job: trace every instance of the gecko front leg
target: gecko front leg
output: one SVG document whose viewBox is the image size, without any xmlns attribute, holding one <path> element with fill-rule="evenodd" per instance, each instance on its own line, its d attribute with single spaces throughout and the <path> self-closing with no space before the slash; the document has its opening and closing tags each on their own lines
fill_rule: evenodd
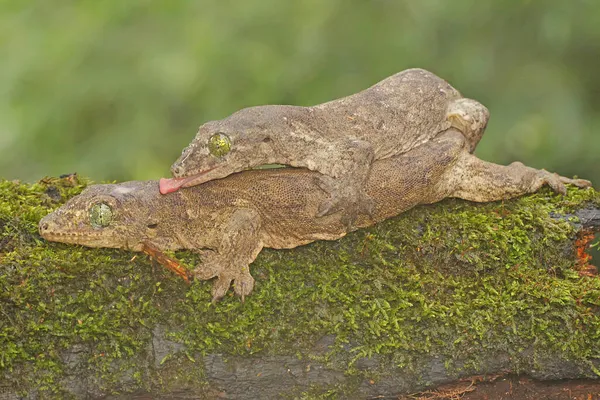
<svg viewBox="0 0 600 400">
<path fill-rule="evenodd" d="M 236 294 L 244 298 L 252 292 L 254 285 L 254 279 L 249 272 L 249 264 L 254 261 L 256 257 L 263 247 L 260 238 L 260 230 L 261 224 L 260 217 L 255 211 L 247 209 L 239 209 L 230 215 L 223 227 L 221 240 L 218 249 L 201 252 L 203 262 L 193 270 L 192 274 L 199 279 L 206 280 L 217 277 L 212 290 L 213 302 L 225 296 L 232 283 Z"/>
<path fill-rule="evenodd" d="M 337 157 L 332 156 L 327 159 L 325 154 L 322 161 L 324 166 L 329 165 L 329 167 L 313 168 L 325 175 L 320 177 L 319 186 L 331 196 L 320 205 L 316 216 L 320 217 L 343 211 L 342 220 L 350 226 L 359 214 L 372 214 L 374 210 L 374 201 L 365 193 L 364 188 L 370 173 L 372 164 L 374 160 L 374 152 L 372 146 L 368 142 L 360 140 L 348 140 L 336 146 Z"/>
</svg>

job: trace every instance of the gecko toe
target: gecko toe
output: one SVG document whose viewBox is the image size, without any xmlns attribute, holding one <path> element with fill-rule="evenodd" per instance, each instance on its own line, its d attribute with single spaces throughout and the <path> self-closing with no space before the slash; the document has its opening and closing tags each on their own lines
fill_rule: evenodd
<svg viewBox="0 0 600 400">
<path fill-rule="evenodd" d="M 582 179 L 575 179 L 570 182 L 570 183 L 580 188 L 588 188 L 592 187 L 592 182 L 588 180 Z"/>
<path fill-rule="evenodd" d="M 213 284 L 212 295 L 212 301 L 215 302 L 223 298 L 229 289 L 233 280 L 231 277 L 221 274 Z"/>
<path fill-rule="evenodd" d="M 566 186 L 559 180 L 553 180 L 553 181 L 549 183 L 552 189 L 556 192 L 561 194 L 562 195 L 566 195 L 567 191 Z"/>
<path fill-rule="evenodd" d="M 249 295 L 253 290 L 255 281 L 248 271 L 247 271 L 236 274 L 226 273 L 219 273 L 216 280 L 213 285 L 212 294 L 212 301 L 216 302 L 224 297 L 227 293 L 232 285 L 233 283 L 234 292 L 244 300 L 245 296 Z"/>
<path fill-rule="evenodd" d="M 536 172 L 536 183 L 533 187 L 539 188 L 544 185 L 548 185 L 554 192 L 559 193 L 563 195 L 566 194 L 566 187 L 562 181 L 562 177 L 554 173 L 551 173 L 545 170 L 540 170 Z"/>
<path fill-rule="evenodd" d="M 564 177 L 561 176 L 560 179 L 562 183 L 567 184 L 571 184 L 579 188 L 587 188 L 592 186 L 592 184 L 589 180 L 581 179 L 572 179 Z"/>
<path fill-rule="evenodd" d="M 562 180 L 562 177 L 557 174 L 544 171 L 545 172 L 546 172 L 547 176 L 545 180 L 548 185 L 556 192 L 561 194 L 564 195 L 568 192 L 565 185 Z"/>
<path fill-rule="evenodd" d="M 234 285 L 233 283 L 235 293 L 242 298 L 242 302 L 244 300 L 245 296 L 249 295 L 253 291 L 255 281 L 253 277 L 248 272 L 244 272 L 234 279 Z"/>
</svg>

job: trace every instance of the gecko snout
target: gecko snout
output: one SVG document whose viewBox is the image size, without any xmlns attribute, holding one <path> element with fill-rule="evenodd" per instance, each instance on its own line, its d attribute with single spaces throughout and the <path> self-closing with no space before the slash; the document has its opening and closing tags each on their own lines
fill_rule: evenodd
<svg viewBox="0 0 600 400">
<path fill-rule="evenodd" d="M 48 230 L 49 226 L 47 222 L 42 222 L 39 227 L 40 233 L 42 233 Z"/>
<path fill-rule="evenodd" d="M 38 227 L 39 234 L 43 237 L 46 237 L 44 236 L 50 234 L 54 231 L 55 226 L 54 222 L 48 218 L 48 215 L 40 220 Z"/>
<path fill-rule="evenodd" d="M 49 237 L 47 236 L 52 234 L 52 224 L 47 221 L 44 219 L 42 219 L 39 224 L 38 228 L 40 236 L 44 237 L 42 238 L 46 238 Z"/>
</svg>

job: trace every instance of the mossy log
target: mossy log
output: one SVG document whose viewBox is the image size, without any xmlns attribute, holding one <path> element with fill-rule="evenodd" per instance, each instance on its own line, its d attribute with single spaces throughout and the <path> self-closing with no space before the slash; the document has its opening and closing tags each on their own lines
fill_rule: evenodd
<svg viewBox="0 0 600 400">
<path fill-rule="evenodd" d="M 570 188 L 566 197 L 546 191 L 509 201 L 478 204 L 455 200 L 419 207 L 369 229 L 363 229 L 335 242 L 320 242 L 290 250 L 264 250 L 250 269 L 257 280 L 255 290 L 243 303 L 233 295 L 212 305 L 209 282 L 194 282 L 191 286 L 144 255 L 109 249 L 95 249 L 45 242 L 36 234 L 39 219 L 85 187 L 73 176 L 62 179 L 48 179 L 33 185 L 0 180 L 0 398 L 92 398 L 104 396 L 130 398 L 136 394 L 151 393 L 157 398 L 365 398 L 411 392 L 469 375 L 516 373 L 543 379 L 595 377 L 600 373 L 600 283 L 582 250 L 600 224 L 600 192 Z M 191 267 L 199 260 L 190 253 L 179 252 L 174 255 Z"/>
</svg>

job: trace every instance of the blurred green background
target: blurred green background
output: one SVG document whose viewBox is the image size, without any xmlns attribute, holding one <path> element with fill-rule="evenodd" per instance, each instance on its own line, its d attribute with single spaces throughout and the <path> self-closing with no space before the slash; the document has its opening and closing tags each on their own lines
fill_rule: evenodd
<svg viewBox="0 0 600 400">
<path fill-rule="evenodd" d="M 158 178 L 169 174 L 169 168 L 203 122 L 224 117 L 241 108 L 261 104 L 312 105 L 357 92 L 398 71 L 416 66 L 431 70 L 458 88 L 463 94 L 487 105 L 493 116 L 476 154 L 487 160 L 502 163 L 519 160 L 531 166 L 553 170 L 565 175 L 576 174 L 600 183 L 600 2 L 595 0 L 518 1 L 414 0 L 360 0 L 120 1 L 78 0 L 52 1 L 0 0 L 0 177 L 33 181 L 47 175 L 77 172 L 97 181 Z"/>
</svg>

